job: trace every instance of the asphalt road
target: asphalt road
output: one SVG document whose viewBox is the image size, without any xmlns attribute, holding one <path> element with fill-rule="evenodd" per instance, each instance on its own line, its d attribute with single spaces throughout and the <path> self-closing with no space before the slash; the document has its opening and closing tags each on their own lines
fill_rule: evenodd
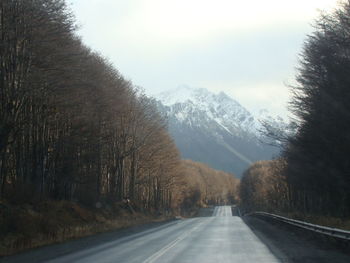
<svg viewBox="0 0 350 263">
<path fill-rule="evenodd" d="M 284 234 L 289 241 L 288 233 L 280 233 L 276 240 L 270 240 L 268 231 L 281 231 L 271 226 L 264 226 L 255 222 L 249 223 L 250 227 L 238 216 L 232 216 L 231 206 L 221 206 L 214 209 L 211 216 L 171 221 L 164 224 L 122 235 L 111 236 L 102 242 L 97 240 L 88 242 L 84 239 L 39 249 L 12 257 L 2 259 L 0 262 L 27 262 L 49 262 L 53 263 L 74 262 L 88 263 L 105 262 L 134 262 L 147 263 L 156 262 L 160 263 L 169 262 L 198 262 L 202 263 L 211 262 L 219 263 L 232 262 L 266 262 L 270 263 L 277 262 L 298 262 L 297 258 L 284 249 L 278 247 L 279 243 L 284 242 Z M 310 257 L 305 251 L 303 255 L 305 260 L 299 262 L 323 262 L 319 257 L 324 255 L 315 255 Z M 335 254 L 331 254 L 334 260 L 328 262 L 350 262 L 346 256 Z M 300 249 L 309 250 L 308 244 L 302 243 Z M 287 242 L 285 247 L 292 245 Z M 81 244 L 86 241 L 86 246 Z M 255 224 L 259 227 L 251 227 Z"/>
</svg>

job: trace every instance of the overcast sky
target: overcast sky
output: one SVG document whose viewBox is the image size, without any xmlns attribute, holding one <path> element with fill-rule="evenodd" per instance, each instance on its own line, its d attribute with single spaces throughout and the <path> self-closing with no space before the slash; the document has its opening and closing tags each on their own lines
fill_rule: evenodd
<svg viewBox="0 0 350 263">
<path fill-rule="evenodd" d="M 239 1 L 235 0 L 68 0 L 81 27 L 79 33 L 88 46 L 110 59 L 125 78 L 129 79 L 136 85 L 143 87 L 148 94 L 154 94 L 186 84 L 192 87 L 202 87 L 215 92 L 223 91 L 240 102 L 244 106 L 251 110 L 266 108 L 277 114 L 286 114 L 286 102 L 289 97 L 288 83 L 292 85 L 298 60 L 306 34 L 312 32 L 311 24 L 319 14 L 318 10 L 331 10 L 336 6 L 337 0 L 243 0 Z"/>
</svg>

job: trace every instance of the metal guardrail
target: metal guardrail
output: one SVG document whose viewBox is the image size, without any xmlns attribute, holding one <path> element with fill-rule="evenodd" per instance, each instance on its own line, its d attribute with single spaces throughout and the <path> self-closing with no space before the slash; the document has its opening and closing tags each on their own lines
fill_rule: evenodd
<svg viewBox="0 0 350 263">
<path fill-rule="evenodd" d="M 257 215 L 275 219 L 275 220 L 284 222 L 288 224 L 292 225 L 309 230 L 322 234 L 337 238 L 350 241 L 350 231 L 342 230 L 340 229 L 327 227 L 313 224 L 297 220 L 292 219 L 277 215 L 264 212 L 252 212 L 244 215 Z"/>
</svg>

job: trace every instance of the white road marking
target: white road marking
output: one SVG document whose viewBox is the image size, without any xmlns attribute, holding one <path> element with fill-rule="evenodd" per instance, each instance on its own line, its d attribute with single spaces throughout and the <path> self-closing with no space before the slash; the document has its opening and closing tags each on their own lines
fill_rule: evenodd
<svg viewBox="0 0 350 263">
<path fill-rule="evenodd" d="M 232 216 L 231 208 L 230 206 L 214 208 L 213 216 L 200 218 L 187 219 L 166 224 L 158 228 L 153 228 L 146 231 L 104 242 L 94 247 L 78 250 L 74 253 L 70 253 L 55 257 L 45 262 L 51 262 L 62 263 L 66 262 L 87 263 L 103 262 L 104 263 L 125 262 L 134 263 L 154 263 L 165 262 L 174 263 L 181 262 L 202 263 L 251 262 L 268 263 L 277 262 L 281 262 L 280 258 L 275 256 L 268 248 L 250 229 L 242 220 L 241 218 Z M 15 261 L 18 262 L 35 262 L 28 260 Z"/>
<path fill-rule="evenodd" d="M 231 217 L 232 215 L 232 211 L 230 206 L 217 206 L 219 207 L 215 207 L 213 214 L 213 216 L 218 217 Z"/>
<path fill-rule="evenodd" d="M 191 235 L 191 233 L 198 229 L 203 223 L 207 222 L 209 221 L 204 221 L 200 223 L 192 228 L 191 230 L 184 233 L 177 238 L 173 241 L 168 244 L 142 262 L 145 263 L 152 263 L 154 262 L 167 252 L 169 250 L 175 246 L 181 241 L 183 240 L 190 235 Z"/>
</svg>

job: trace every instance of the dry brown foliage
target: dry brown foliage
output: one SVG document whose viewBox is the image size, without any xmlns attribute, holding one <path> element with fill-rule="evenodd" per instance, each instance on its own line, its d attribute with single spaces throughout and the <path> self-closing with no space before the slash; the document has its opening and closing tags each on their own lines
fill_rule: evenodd
<svg viewBox="0 0 350 263">
<path fill-rule="evenodd" d="M 191 207 L 201 207 L 210 205 L 231 204 L 235 202 L 238 198 L 237 189 L 239 181 L 234 175 L 221 171 L 215 170 L 204 164 L 188 160 L 182 160 L 183 170 L 183 179 L 182 196 L 183 200 L 182 207 L 184 209 Z"/>
<path fill-rule="evenodd" d="M 268 211 L 284 210 L 288 205 L 288 187 L 285 178 L 281 172 L 285 164 L 285 160 L 279 159 L 281 160 L 265 161 L 260 161 L 253 164 L 244 174 L 241 180 L 239 189 L 241 202 L 242 207 L 247 211 L 261 210 Z"/>
</svg>

